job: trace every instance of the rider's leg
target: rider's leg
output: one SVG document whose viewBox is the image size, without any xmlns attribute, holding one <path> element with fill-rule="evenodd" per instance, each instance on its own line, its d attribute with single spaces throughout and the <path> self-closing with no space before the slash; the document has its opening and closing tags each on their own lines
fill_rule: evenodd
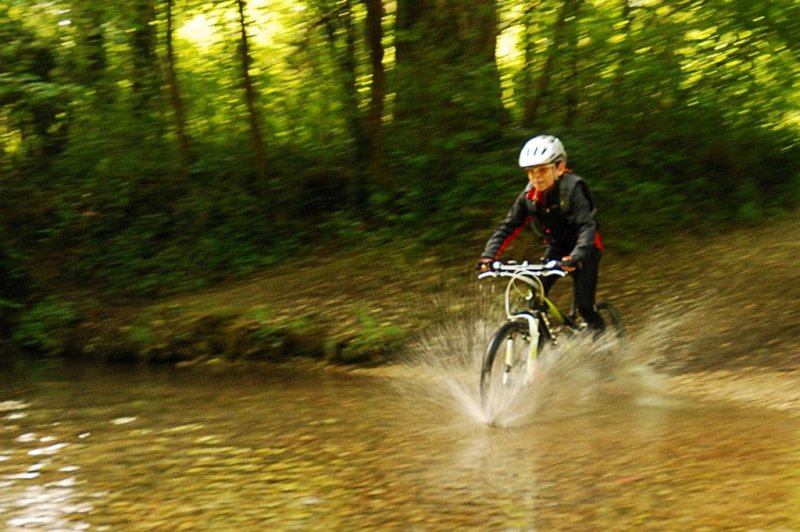
<svg viewBox="0 0 800 532">
<path fill-rule="evenodd" d="M 550 290 L 555 282 L 558 278 L 557 276 L 548 276 L 546 277 L 541 277 L 540 279 L 542 282 L 543 287 L 545 296 L 547 296 Z"/>
<path fill-rule="evenodd" d="M 589 327 L 597 334 L 602 333 L 605 329 L 605 324 L 603 318 L 597 311 L 595 307 L 595 296 L 598 278 L 599 269 L 600 253 L 596 248 L 591 255 L 583 261 L 582 267 L 575 271 L 574 275 L 574 281 L 575 303 L 579 312 Z"/>
<path fill-rule="evenodd" d="M 542 258 L 541 257 L 541 262 L 547 262 L 551 260 L 560 260 L 561 257 L 565 256 L 565 253 L 552 249 L 548 247 L 546 252 Z M 539 278 L 542 282 L 545 297 L 549 294 L 550 290 L 554 284 L 558 280 L 558 276 L 548 276 Z"/>
</svg>

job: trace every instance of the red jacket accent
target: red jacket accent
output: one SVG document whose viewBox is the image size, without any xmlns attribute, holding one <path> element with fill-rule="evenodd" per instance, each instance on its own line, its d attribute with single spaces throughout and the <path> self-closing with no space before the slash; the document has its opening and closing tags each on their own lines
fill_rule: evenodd
<svg viewBox="0 0 800 532">
<path fill-rule="evenodd" d="M 495 255 L 494 259 L 499 259 L 504 251 L 513 241 L 525 228 L 525 226 L 531 222 L 532 217 L 528 216 L 525 220 L 523 224 L 516 228 L 503 242 Z"/>
<path fill-rule="evenodd" d="M 603 245 L 601 234 L 599 230 L 598 229 L 595 233 L 595 235 L 594 242 L 597 249 L 601 252 L 605 250 L 604 243 Z"/>
</svg>

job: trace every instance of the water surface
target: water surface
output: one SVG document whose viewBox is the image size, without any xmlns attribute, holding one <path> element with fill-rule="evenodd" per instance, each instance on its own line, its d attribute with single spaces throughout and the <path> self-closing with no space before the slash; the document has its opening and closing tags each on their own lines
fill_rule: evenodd
<svg viewBox="0 0 800 532">
<path fill-rule="evenodd" d="M 590 393 L 552 394 L 504 428 L 490 427 L 479 419 L 463 376 L 429 371 L 423 366 L 391 376 L 268 367 L 240 369 L 90 368 L 58 362 L 5 368 L 0 379 L 0 526 L 10 530 L 239 530 L 376 529 L 431 530 L 444 528 L 545 530 L 560 529 L 800 529 L 800 434 L 797 419 L 780 413 L 697 403 L 616 383 L 595 386 Z"/>
</svg>

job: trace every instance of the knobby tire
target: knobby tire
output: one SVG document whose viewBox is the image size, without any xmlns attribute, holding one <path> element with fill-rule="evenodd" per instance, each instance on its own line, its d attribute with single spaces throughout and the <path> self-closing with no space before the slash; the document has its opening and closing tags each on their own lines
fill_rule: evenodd
<svg viewBox="0 0 800 532">
<path fill-rule="evenodd" d="M 614 305 L 607 301 L 602 301 L 596 305 L 596 309 L 603 317 L 606 324 L 606 328 L 607 332 L 612 332 L 616 338 L 622 340 L 625 336 L 625 330 L 621 315 Z"/>
</svg>

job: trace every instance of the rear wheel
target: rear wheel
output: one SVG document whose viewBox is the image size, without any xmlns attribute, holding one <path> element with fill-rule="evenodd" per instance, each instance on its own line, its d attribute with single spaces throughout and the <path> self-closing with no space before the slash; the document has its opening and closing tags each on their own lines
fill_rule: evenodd
<svg viewBox="0 0 800 532">
<path fill-rule="evenodd" d="M 596 360 L 598 364 L 598 369 L 603 379 L 608 380 L 613 380 L 615 373 L 620 362 L 625 356 L 624 351 L 626 347 L 625 338 L 625 330 L 621 315 L 613 305 L 606 300 L 597 304 L 597 310 L 603 318 L 606 326 L 606 330 L 602 337 L 604 340 L 599 344 L 600 348 L 596 354 Z"/>
<path fill-rule="evenodd" d="M 480 385 L 481 397 L 484 403 L 490 395 L 497 393 L 504 388 L 522 385 L 526 378 L 527 361 L 531 353 L 531 339 L 528 322 L 519 320 L 505 322 L 496 332 L 489 343 L 481 371 Z M 539 334 L 539 350 L 544 342 L 544 335 Z"/>
<path fill-rule="evenodd" d="M 624 325 L 621 316 L 616 307 L 607 301 L 603 301 L 597 304 L 596 308 L 603 318 L 606 326 L 606 334 L 611 334 L 613 338 L 620 340 L 624 339 L 625 335 Z"/>
</svg>

